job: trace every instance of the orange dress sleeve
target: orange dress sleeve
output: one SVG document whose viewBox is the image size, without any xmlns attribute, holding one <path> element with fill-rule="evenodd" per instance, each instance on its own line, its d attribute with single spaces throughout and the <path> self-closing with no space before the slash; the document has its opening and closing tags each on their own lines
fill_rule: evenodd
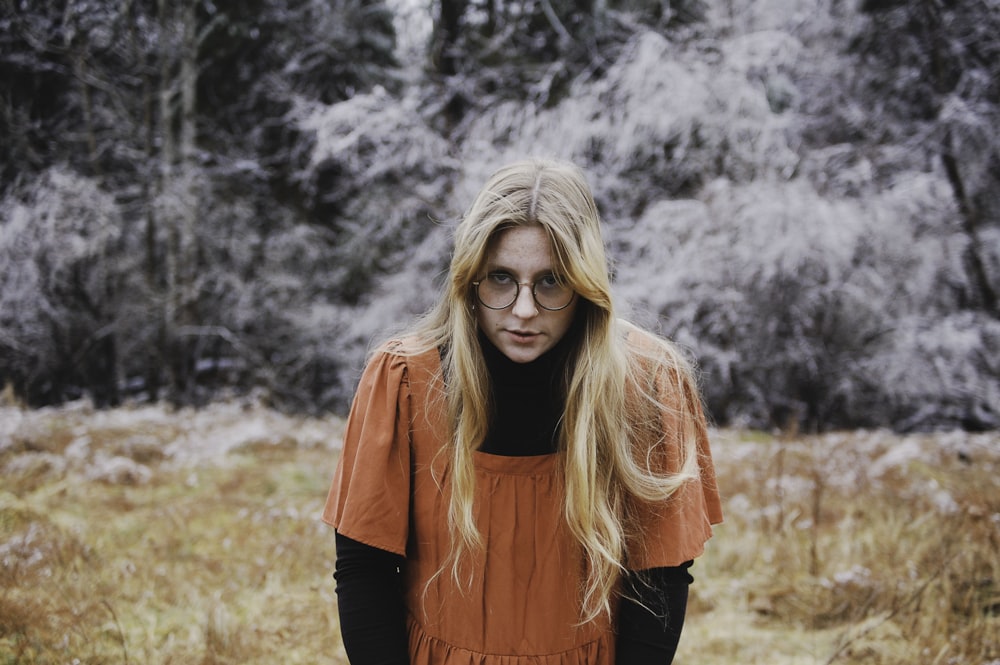
<svg viewBox="0 0 1000 665">
<path fill-rule="evenodd" d="M 410 392 L 405 358 L 384 348 L 374 355 L 364 370 L 347 420 L 342 450 L 322 516 L 323 521 L 337 529 L 339 533 L 365 544 L 405 556 L 409 527 L 411 473 L 410 456 Z"/>
<path fill-rule="evenodd" d="M 660 460 L 660 472 L 678 472 L 681 465 L 681 428 L 676 415 L 682 401 L 693 416 L 697 465 L 697 476 L 683 484 L 667 501 L 651 503 L 636 501 L 634 514 L 636 527 L 627 544 L 627 567 L 635 571 L 658 567 L 676 566 L 700 556 L 704 551 L 705 544 L 712 535 L 712 526 L 723 521 L 720 496 L 710 449 L 707 426 L 700 400 L 696 394 L 677 395 L 671 386 L 672 393 L 660 397 L 669 405 L 672 401 L 678 408 L 665 410 L 662 421 L 663 438 L 660 444 L 663 448 L 656 452 L 656 459 Z"/>
</svg>

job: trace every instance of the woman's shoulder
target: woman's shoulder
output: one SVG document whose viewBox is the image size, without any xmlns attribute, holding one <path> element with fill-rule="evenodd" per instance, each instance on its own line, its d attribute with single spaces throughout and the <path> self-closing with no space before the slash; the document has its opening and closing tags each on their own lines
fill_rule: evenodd
<svg viewBox="0 0 1000 665">
<path fill-rule="evenodd" d="M 409 369 L 420 368 L 428 368 L 432 369 L 440 363 L 440 356 L 437 348 L 418 337 L 411 335 L 391 338 L 378 344 L 371 352 L 367 365 L 372 366 L 383 366 L 396 368 L 405 372 Z"/>
<path fill-rule="evenodd" d="M 437 347 L 420 336 L 414 335 L 402 335 L 400 336 L 395 336 L 377 343 L 373 348 L 372 355 L 377 355 L 384 354 L 401 357 L 417 357 L 427 355 L 433 352 L 437 352 Z"/>
</svg>

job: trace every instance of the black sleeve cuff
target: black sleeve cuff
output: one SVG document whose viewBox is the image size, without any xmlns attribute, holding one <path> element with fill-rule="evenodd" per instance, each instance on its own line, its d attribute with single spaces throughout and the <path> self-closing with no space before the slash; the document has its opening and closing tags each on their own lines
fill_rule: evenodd
<svg viewBox="0 0 1000 665">
<path fill-rule="evenodd" d="M 406 623 L 401 576 L 404 559 L 396 554 L 364 544 L 337 533 L 335 578 L 342 639 L 351 665 L 408 665 L 409 661 Z"/>
<path fill-rule="evenodd" d="M 619 607 L 617 622 L 616 665 L 669 665 L 673 660 L 679 641 L 685 617 L 689 586 L 693 579 L 688 571 L 693 562 L 689 561 L 680 566 L 656 568 L 628 574 L 623 581 L 623 594 Z"/>
</svg>

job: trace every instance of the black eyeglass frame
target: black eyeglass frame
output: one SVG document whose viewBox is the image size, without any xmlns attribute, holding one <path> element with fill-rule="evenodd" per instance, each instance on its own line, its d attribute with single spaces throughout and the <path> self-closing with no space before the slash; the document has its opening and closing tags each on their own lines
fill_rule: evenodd
<svg viewBox="0 0 1000 665">
<path fill-rule="evenodd" d="M 537 286 L 538 281 L 530 282 L 515 282 L 515 291 L 514 296 L 509 303 L 503 306 L 495 307 L 488 304 L 483 300 L 479 292 L 479 286 L 485 280 L 478 280 L 471 283 L 474 288 L 476 298 L 480 304 L 489 309 L 497 311 L 507 309 L 515 304 L 520 294 L 520 288 L 525 285 L 531 284 L 532 297 L 537 306 L 546 311 L 554 312 L 563 310 L 569 307 L 574 301 L 577 295 L 575 291 L 570 290 L 570 297 L 566 304 L 560 307 L 554 308 L 548 307 L 544 305 L 539 301 L 535 290 Z"/>
</svg>

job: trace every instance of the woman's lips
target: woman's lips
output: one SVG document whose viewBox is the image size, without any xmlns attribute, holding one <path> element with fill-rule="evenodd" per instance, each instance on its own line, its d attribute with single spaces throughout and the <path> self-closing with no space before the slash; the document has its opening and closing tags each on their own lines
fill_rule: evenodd
<svg viewBox="0 0 1000 665">
<path fill-rule="evenodd" d="M 507 332 L 509 336 L 518 342 L 525 343 L 531 342 L 539 336 L 539 333 L 526 331 L 512 330 L 508 330 Z"/>
</svg>

